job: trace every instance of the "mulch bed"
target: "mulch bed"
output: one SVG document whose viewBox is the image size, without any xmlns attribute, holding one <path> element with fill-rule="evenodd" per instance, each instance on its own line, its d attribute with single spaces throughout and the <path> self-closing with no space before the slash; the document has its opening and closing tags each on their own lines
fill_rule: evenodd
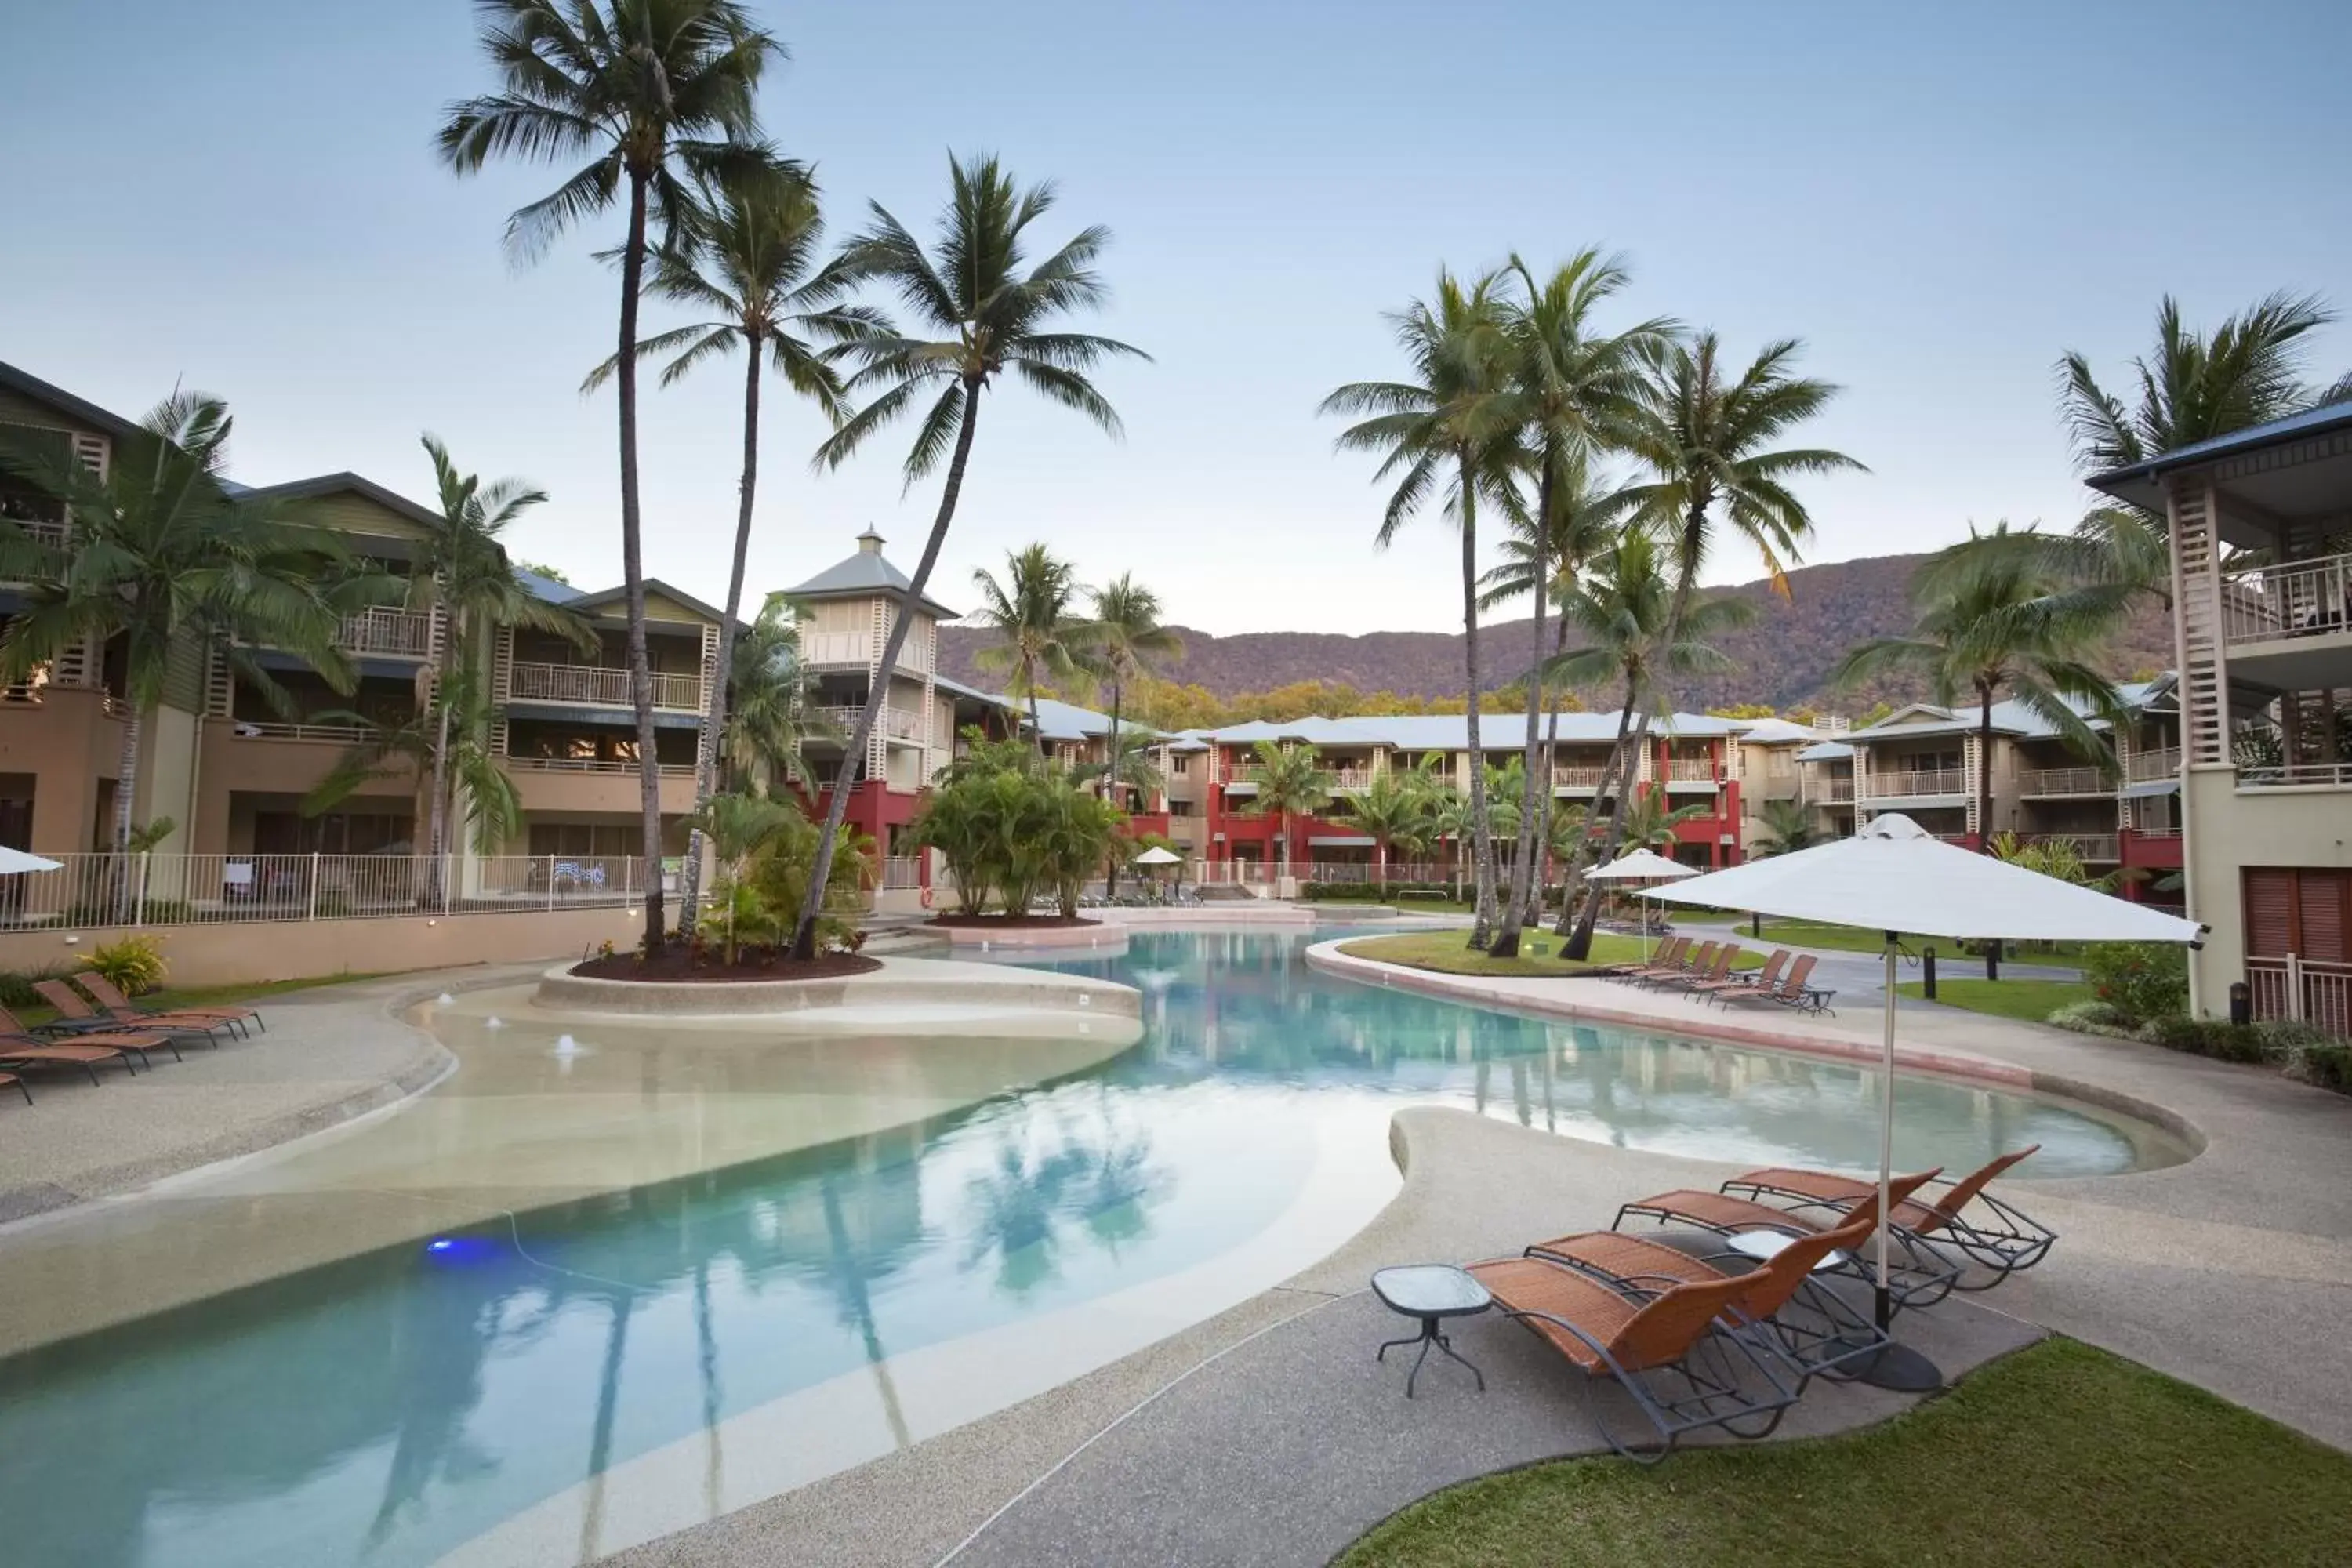
<svg viewBox="0 0 2352 1568">
<path fill-rule="evenodd" d="M 591 959 L 573 966 L 572 973 L 581 976 L 620 981 L 677 983 L 774 982 L 835 978 L 875 972 L 882 967 L 881 960 L 846 952 L 828 952 L 808 962 L 797 962 L 770 948 L 739 949 L 737 963 L 726 966 L 718 949 L 706 949 L 699 952 L 673 944 L 649 963 L 632 952 Z"/>
<path fill-rule="evenodd" d="M 1056 915 L 1005 914 L 966 915 L 958 913 L 936 914 L 929 923 L 933 925 L 973 929 L 1022 929 L 1091 927 L 1100 925 L 1100 921 L 1084 917 L 1064 917 Z"/>
</svg>

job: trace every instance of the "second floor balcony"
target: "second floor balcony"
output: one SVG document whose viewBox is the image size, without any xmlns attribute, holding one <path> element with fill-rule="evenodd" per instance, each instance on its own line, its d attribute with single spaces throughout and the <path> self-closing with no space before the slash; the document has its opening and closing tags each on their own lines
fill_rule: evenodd
<svg viewBox="0 0 2352 1568">
<path fill-rule="evenodd" d="M 1936 797 L 1966 795 L 1971 786 L 1967 770 L 1960 768 L 1928 768 L 1871 773 L 1857 780 L 1857 796 L 1874 799 L 1895 799 Z"/>
<path fill-rule="evenodd" d="M 2020 791 L 2022 795 L 2043 797 L 2106 795 L 2113 793 L 2115 786 L 2110 777 L 2100 768 L 2087 766 L 2064 767 L 2021 770 L 2019 776 Z"/>
<path fill-rule="evenodd" d="M 1850 775 L 1820 780 L 1809 792 L 1814 800 L 1834 804 L 1851 803 L 1854 797 L 1854 781 Z"/>
<path fill-rule="evenodd" d="M 877 717 L 876 730 L 889 741 L 913 744 L 929 744 L 928 730 L 919 712 L 894 706 L 886 706 Z M 820 708 L 816 711 L 845 738 L 851 734 L 863 715 L 863 707 L 843 705 Z M 956 755 L 963 755 L 968 749 L 959 741 Z"/>
<path fill-rule="evenodd" d="M 2242 570 L 2224 578 L 2221 593 L 2222 631 L 2226 645 L 2239 646 L 2352 633 L 2352 554 L 2339 554 L 2313 560 L 2291 561 Z"/>
<path fill-rule="evenodd" d="M 629 671 L 624 668 L 553 664 L 516 662 L 510 666 L 508 694 L 510 700 L 570 704 L 610 708 L 633 707 Z M 656 670 L 651 673 L 653 704 L 656 709 L 699 713 L 703 707 L 702 681 L 698 675 Z"/>
<path fill-rule="evenodd" d="M 424 658 L 431 656 L 434 616 L 426 613 L 377 607 L 343 619 L 336 644 L 346 651 L 364 655 Z"/>
<path fill-rule="evenodd" d="M 2126 760 L 2125 775 L 2128 783 L 2148 783 L 2178 778 L 2181 770 L 2181 751 L 2177 746 L 2135 752 Z"/>
</svg>

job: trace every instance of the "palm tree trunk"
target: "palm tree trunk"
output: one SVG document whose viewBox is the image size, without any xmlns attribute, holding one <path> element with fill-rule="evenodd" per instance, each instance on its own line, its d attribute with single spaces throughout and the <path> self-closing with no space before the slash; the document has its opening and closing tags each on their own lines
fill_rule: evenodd
<svg viewBox="0 0 2352 1568">
<path fill-rule="evenodd" d="M 1484 950 L 1490 943 L 1495 915 L 1495 869 L 1490 820 L 1488 816 L 1479 724 L 1481 685 L 1477 641 L 1477 588 L 1475 477 L 1467 451 L 1461 454 L 1462 559 L 1467 691 L 1465 721 L 1470 763 L 1469 795 L 1475 904 L 1470 946 Z"/>
<path fill-rule="evenodd" d="M 730 672 L 747 565 L 748 547 L 753 516 L 758 459 L 761 340 L 758 333 L 746 332 L 747 374 L 745 392 L 742 468 L 739 489 L 739 511 L 728 594 L 719 636 L 713 687 L 705 696 L 705 708 L 697 751 L 696 806 L 698 812 L 715 793 L 718 752 L 726 720 Z M 698 828 L 690 835 L 682 881 L 678 926 L 680 936 L 691 939 L 698 911 L 705 837 Z M 730 964 L 733 962 L 730 910 Z"/>
<path fill-rule="evenodd" d="M 1978 688 L 1980 701 L 1977 792 L 1978 803 L 1977 824 L 1978 847 L 1980 853 L 1990 855 L 1992 851 L 1991 789 L 1992 725 L 1993 689 L 1979 681 Z"/>
<path fill-rule="evenodd" d="M 1535 609 L 1531 633 L 1531 662 L 1528 676 L 1523 755 L 1524 773 L 1519 819 L 1508 897 L 1501 912 L 1501 924 L 1488 951 L 1496 957 L 1517 957 L 1528 897 L 1538 813 L 1538 771 L 1541 754 L 1538 731 L 1543 690 L 1542 662 L 1549 516 L 1553 494 L 1552 466 L 1547 462 L 1540 480 L 1533 570 Z"/>
<path fill-rule="evenodd" d="M 119 924 L 130 924 L 132 918 L 129 848 L 132 823 L 137 772 L 142 742 L 142 717 L 135 700 L 126 694 L 118 765 L 117 791 L 113 804 L 112 841 L 113 868 L 111 877 Z"/>
<path fill-rule="evenodd" d="M 1612 802 L 1602 864 L 1614 858 L 1622 843 L 1633 784 L 1638 779 L 1638 767 L 1633 759 L 1646 741 L 1649 714 L 1645 708 L 1637 722 L 1633 716 L 1642 693 L 1639 671 L 1628 671 L 1626 694 L 1621 708 L 1616 741 L 1603 769 L 1593 800 L 1596 812 L 1603 801 Z M 1556 932 L 1566 940 L 1560 956 L 1580 962 L 1588 955 L 1599 905 L 1599 891 L 1580 888 L 1580 874 L 1590 851 L 1590 833 L 1575 847 Z"/>
<path fill-rule="evenodd" d="M 616 361 L 623 555 L 626 619 L 626 654 L 638 753 L 645 868 L 645 952 L 649 957 L 661 952 L 666 937 L 658 765 L 647 646 L 636 433 L 636 331 L 645 256 L 647 200 L 646 174 L 631 170 L 628 224 L 623 254 L 622 295 Z"/>
<path fill-rule="evenodd" d="M 1023 680 L 1027 698 L 1034 743 L 1042 759 L 1051 754 L 1042 728 L 1041 708 L 1036 689 L 1034 664 L 1024 659 L 1023 668 Z"/>
<path fill-rule="evenodd" d="M 1539 798 L 1541 818 L 1536 840 L 1539 864 L 1547 863 L 1550 854 L 1552 824 L 1556 809 L 1556 793 L 1553 782 L 1557 769 L 1558 702 L 1549 707 L 1542 764 L 1544 783 Z M 1568 628 L 1567 618 L 1564 612 L 1556 624 L 1554 649 L 1556 658 L 1565 655 Z M 1537 879 L 1536 896 L 1531 901 L 1527 923 L 1532 926 L 1540 926 L 1542 879 Z M 1563 907 L 1567 897 L 1564 889 Z"/>
<path fill-rule="evenodd" d="M 1104 777 L 1104 784 L 1113 804 L 1118 805 L 1119 782 L 1118 775 L 1121 756 L 1119 745 L 1122 692 L 1122 683 L 1114 678 L 1112 684 L 1112 702 L 1108 765 Z M 1119 858 L 1115 845 L 1106 865 L 1106 899 L 1115 898 Z"/>
<path fill-rule="evenodd" d="M 837 777 L 815 849 L 807 900 L 797 919 L 792 946 L 793 958 L 814 959 L 815 928 L 829 879 L 838 832 L 845 817 L 852 770 L 860 765 L 887 690 L 887 673 L 893 668 L 945 541 L 956 507 L 976 431 L 980 384 L 969 378 L 964 383 L 965 402 L 955 447 L 944 484 L 940 502 L 918 566 L 901 597 L 900 609 L 887 636 L 879 666 L 883 682 L 870 686 L 867 700 L 845 745 L 842 775 Z"/>
<path fill-rule="evenodd" d="M 434 696 L 438 710 L 428 807 L 428 895 L 432 902 L 446 910 L 446 890 L 442 886 L 448 806 L 448 755 L 450 719 L 446 692 L 459 632 L 454 616 L 445 613 L 444 643 Z"/>
</svg>

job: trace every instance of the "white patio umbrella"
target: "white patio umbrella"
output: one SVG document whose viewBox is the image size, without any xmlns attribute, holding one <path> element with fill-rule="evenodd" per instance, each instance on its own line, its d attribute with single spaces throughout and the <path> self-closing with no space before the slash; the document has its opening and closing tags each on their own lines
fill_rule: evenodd
<svg viewBox="0 0 2352 1568">
<path fill-rule="evenodd" d="M 1621 853 L 1616 858 L 1587 874 L 1587 879 L 1604 882 L 1651 882 L 1687 879 L 1700 874 L 1695 869 L 1644 847 L 1627 853 Z M 1643 941 L 1645 960 L 1649 955 L 1648 904 L 1643 904 Z"/>
<path fill-rule="evenodd" d="M 1940 841 L 1900 814 L 1880 815 L 1854 837 L 1737 867 L 1652 892 L 1651 897 L 1796 920 L 1881 930 L 1885 933 L 1881 1147 L 1879 1168 L 1880 1213 L 1886 1215 L 1891 1178 L 1898 937 L 1900 933 L 1952 938 L 2199 943 L 2203 926 Z M 1940 1386 L 1940 1373 L 1918 1353 L 1895 1346 L 1864 1377 L 1885 1387 Z M 1891 1319 L 1886 1227 L 1876 1230 L 1876 1321 L 1884 1329 Z"/>
<path fill-rule="evenodd" d="M 0 875 L 11 875 L 59 869 L 61 863 L 0 845 Z"/>
<path fill-rule="evenodd" d="M 1155 866 L 1177 864 L 1181 863 L 1181 858 L 1164 847 L 1153 846 L 1133 858 L 1132 864 Z"/>
</svg>

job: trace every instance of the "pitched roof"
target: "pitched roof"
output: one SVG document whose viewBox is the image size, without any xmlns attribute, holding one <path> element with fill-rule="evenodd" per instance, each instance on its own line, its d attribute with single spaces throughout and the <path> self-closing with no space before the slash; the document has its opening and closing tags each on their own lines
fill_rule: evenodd
<svg viewBox="0 0 2352 1568">
<path fill-rule="evenodd" d="M 2142 461 L 2090 477 L 2087 485 L 2104 492 L 2144 503 L 2154 480 L 2165 473 L 2261 448 L 2309 438 L 2352 426 L 2352 399 L 2325 405 L 2302 413 L 2185 446 Z"/>
<path fill-rule="evenodd" d="M 1823 732 L 1816 729 L 1778 718 L 1769 718 L 1744 724 L 1738 737 L 1745 744 L 1773 745 L 1821 740 Z"/>
<path fill-rule="evenodd" d="M 904 594 L 910 580 L 880 552 L 881 537 L 871 530 L 859 536 L 862 548 L 797 585 L 784 591 L 788 597 L 804 601 L 871 597 L 883 594 Z M 920 602 L 922 608 L 939 620 L 955 619 L 959 613 L 925 595 Z M 866 540 L 872 540 L 872 549 L 863 547 Z"/>
<path fill-rule="evenodd" d="M 725 619 L 723 612 L 657 578 L 646 577 L 643 585 L 648 595 L 657 592 L 677 602 L 710 622 L 719 623 Z M 626 604 L 625 584 L 592 593 L 574 593 L 571 598 L 558 601 L 583 613 Z"/>
<path fill-rule="evenodd" d="M 1854 754 L 1854 748 L 1850 744 L 1839 742 L 1823 742 L 1806 747 L 1796 754 L 1798 762 L 1807 763 L 1851 761 Z"/>
<path fill-rule="evenodd" d="M 254 499 L 300 500 L 347 492 L 353 493 L 425 527 L 438 528 L 443 521 L 439 513 L 354 472 L 341 471 L 248 489 L 246 494 Z"/>
<path fill-rule="evenodd" d="M 1262 740 L 1302 740 L 1317 745 L 1387 746 L 1402 750 L 1444 752 L 1468 749 L 1466 715 L 1366 715 L 1331 720 L 1316 716 L 1279 722 L 1258 721 L 1198 733 L 1221 744 L 1247 744 Z M 1570 712 L 1558 715 L 1558 736 L 1564 742 L 1582 744 L 1614 742 L 1618 721 L 1614 713 Z M 1518 751 L 1527 743 L 1524 713 L 1480 715 L 1480 747 L 1483 752 Z M 1683 739 L 1721 738 L 1735 732 L 1732 721 L 1708 716 L 1676 713 L 1653 725 L 1653 734 Z M 1538 725 L 1548 733 L 1551 720 L 1539 717 Z"/>
<path fill-rule="evenodd" d="M 0 384 L 32 400 L 50 405 L 80 421 L 119 438 L 138 433 L 138 424 L 89 403 L 5 362 L 0 362 Z"/>
<path fill-rule="evenodd" d="M 1847 740 L 1866 742 L 1974 733 L 1979 727 L 1979 715 L 1973 710 L 1958 710 L 1923 703 L 1909 705 L 1878 725 L 1851 731 Z M 1991 727 L 1998 733 L 2019 739 L 2050 739 L 2059 734 L 2055 727 L 2012 699 L 1993 703 L 1990 714 Z M 2137 710 L 2169 688 L 2169 676 L 2147 682 L 2121 684 L 2116 689 L 2126 710 Z M 2070 698 L 2067 704 L 2078 713 L 2088 715 L 2088 706 Z M 2105 721 L 2093 718 L 2089 721 L 2094 729 L 2104 727 Z"/>
<path fill-rule="evenodd" d="M 583 597 L 582 591 L 545 574 L 521 568 L 515 568 L 515 576 L 532 595 L 545 602 L 554 604 L 570 604 Z"/>
</svg>

